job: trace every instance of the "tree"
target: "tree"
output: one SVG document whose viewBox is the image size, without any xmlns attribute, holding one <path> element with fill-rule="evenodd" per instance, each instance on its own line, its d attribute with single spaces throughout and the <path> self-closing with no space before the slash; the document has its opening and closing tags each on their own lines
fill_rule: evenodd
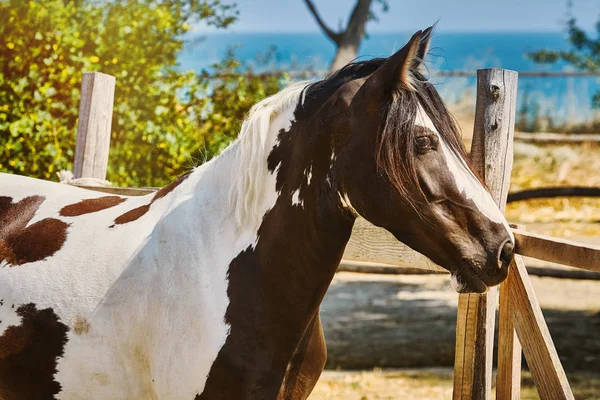
<svg viewBox="0 0 600 400">
<path fill-rule="evenodd" d="M 562 60 L 570 64 L 579 70 L 590 72 L 596 72 L 600 71 L 600 18 L 596 23 L 595 27 L 596 33 L 596 38 L 593 37 L 578 26 L 576 18 L 572 15 L 571 10 L 572 3 L 568 2 L 569 13 L 568 11 L 569 18 L 566 24 L 568 35 L 568 39 L 573 48 L 568 51 L 540 50 L 527 55 L 537 63 L 544 63 L 548 64 L 555 63 Z M 600 91 L 593 96 L 593 106 L 600 109 Z"/>
<path fill-rule="evenodd" d="M 176 58 L 184 44 L 184 36 L 192 24 L 201 20 L 223 28 L 234 22 L 237 15 L 235 8 L 218 0 L 115 0 L 99 2 L 95 0 L 40 0 L 32 1 L 0 1 L 0 171 L 23 174 L 44 179 L 56 179 L 56 170 L 72 167 L 82 71 L 100 71 L 117 77 L 108 177 L 114 184 L 134 186 L 162 186 L 195 164 L 192 160 L 210 158 L 236 136 L 240 121 L 253 103 L 278 90 L 278 77 L 266 78 L 254 77 L 249 69 L 238 63 L 232 55 L 214 68 L 214 74 L 227 74 L 225 78 L 215 79 L 212 73 L 197 74 L 193 71 L 180 71 Z"/>
<path fill-rule="evenodd" d="M 389 8 L 388 0 L 357 0 L 345 28 L 340 27 L 339 31 L 336 32 L 329 28 L 318 12 L 312 0 L 304 0 L 308 9 L 325 35 L 336 45 L 336 54 L 330 67 L 330 71 L 334 71 L 342 67 L 356 58 L 359 46 L 365 34 L 365 26 L 368 20 L 376 20 L 376 16 L 371 10 L 373 3 L 379 3 L 383 12 L 387 12 Z"/>
</svg>

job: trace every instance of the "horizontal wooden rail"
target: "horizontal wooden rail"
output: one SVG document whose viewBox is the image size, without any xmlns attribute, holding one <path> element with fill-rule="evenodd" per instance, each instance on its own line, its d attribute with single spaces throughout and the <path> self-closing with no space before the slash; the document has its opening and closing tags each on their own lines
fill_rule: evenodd
<svg viewBox="0 0 600 400">
<path fill-rule="evenodd" d="M 354 226 L 351 238 L 346 247 L 343 258 L 351 266 L 353 262 L 366 263 L 387 264 L 395 266 L 441 272 L 447 271 L 421 254 L 411 249 L 397 240 L 388 232 L 371 224 L 364 219 L 358 218 Z M 521 255 L 596 272 L 600 272 L 600 247 L 537 234 L 513 228 L 516 242 L 516 252 Z M 83 188 L 115 194 L 134 196 L 149 194 L 155 192 L 156 188 L 136 188 L 100 187 L 83 186 Z M 359 269 L 355 263 L 355 269 Z"/>
<path fill-rule="evenodd" d="M 399 242 L 388 232 L 372 225 L 360 217 L 356 222 L 349 242 L 343 256 L 343 260 L 376 263 L 381 263 L 404 267 L 418 268 L 437 271 L 444 271 L 444 269 L 422 255 L 416 252 Z M 512 229 L 515 236 L 517 253 L 526 256 L 596 272 L 600 272 L 600 247 L 537 234 L 517 229 Z"/>
<path fill-rule="evenodd" d="M 449 271 L 439 269 L 432 270 L 420 268 L 407 267 L 403 267 L 381 263 L 370 262 L 352 261 L 343 259 L 340 263 L 336 272 L 347 272 L 371 274 L 392 275 L 419 275 L 442 274 L 449 273 Z"/>
<path fill-rule="evenodd" d="M 119 195 L 124 196 L 141 196 L 149 194 L 156 192 L 159 188 L 134 188 L 124 187 L 102 186 L 97 186 L 79 185 L 75 184 L 72 186 L 76 186 L 85 189 L 107 193 Z"/>
<path fill-rule="evenodd" d="M 600 272 L 600 247 L 542 235 L 516 229 L 513 229 L 516 242 L 516 252 L 522 255 L 542 260 L 561 264 L 592 271 Z"/>
<path fill-rule="evenodd" d="M 374 226 L 362 218 L 358 218 L 354 225 L 351 237 L 346 247 L 342 258 L 345 261 L 355 261 L 362 262 L 381 263 L 404 267 L 408 267 L 428 270 L 447 271 L 426 257 L 398 241 L 392 234 L 381 228 Z"/>
<path fill-rule="evenodd" d="M 539 142 L 558 143 L 575 143 L 596 142 L 600 142 L 600 134 L 596 133 L 563 133 L 541 132 L 515 132 L 514 141 L 524 142 L 541 143 Z"/>
<path fill-rule="evenodd" d="M 595 77 L 600 76 L 600 72 L 589 72 L 567 71 L 518 71 L 519 78 L 528 78 L 549 77 L 554 78 L 577 77 Z M 456 70 L 454 71 L 438 71 L 431 74 L 434 76 L 457 77 L 475 77 L 477 72 Z"/>
<path fill-rule="evenodd" d="M 426 269 L 415 267 L 404 267 L 380 263 L 342 260 L 336 272 L 347 272 L 369 274 L 396 275 L 422 275 L 441 274 L 448 273 L 448 271 Z M 527 273 L 531 276 L 557 278 L 562 279 L 585 280 L 600 280 L 600 273 L 596 272 L 579 269 L 564 269 L 553 267 L 549 267 L 527 266 Z"/>
</svg>

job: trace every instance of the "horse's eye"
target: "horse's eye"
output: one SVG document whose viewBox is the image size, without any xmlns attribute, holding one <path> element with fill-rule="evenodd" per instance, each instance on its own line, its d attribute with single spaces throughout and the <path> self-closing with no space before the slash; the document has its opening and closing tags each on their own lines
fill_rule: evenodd
<svg viewBox="0 0 600 400">
<path fill-rule="evenodd" d="M 417 149 L 417 150 L 422 151 L 421 152 L 430 150 L 434 148 L 433 139 L 429 136 L 421 136 L 415 138 L 415 142 Z"/>
</svg>

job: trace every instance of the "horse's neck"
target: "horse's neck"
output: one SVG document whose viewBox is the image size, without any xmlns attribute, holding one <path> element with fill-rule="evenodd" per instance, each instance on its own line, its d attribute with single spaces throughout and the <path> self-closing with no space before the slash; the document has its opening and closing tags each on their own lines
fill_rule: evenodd
<svg viewBox="0 0 600 400">
<path fill-rule="evenodd" d="M 267 152 L 257 163 L 265 164 L 264 168 L 253 168 L 247 164 L 249 150 L 242 140 L 236 140 L 217 157 L 195 169 L 181 186 L 186 186 L 181 195 L 190 199 L 185 211 L 192 216 L 185 222 L 208 224 L 204 226 L 205 230 L 196 230 L 197 234 L 204 238 L 211 236 L 229 242 L 240 242 L 239 245 L 246 246 L 254 244 L 261 219 L 274 204 L 276 200 L 275 178 L 266 167 L 266 156 L 275 143 L 278 129 L 284 129 L 289 125 L 289 121 L 281 120 L 286 122 L 278 121 L 262 138 Z M 255 213 L 258 218 L 239 220 L 240 209 Z M 239 184 L 247 176 L 254 183 L 249 188 Z M 260 193 L 253 193 L 257 190 L 255 186 L 260 188 Z M 249 173 L 250 168 L 255 174 Z M 254 185 L 257 181 L 261 185 Z M 244 200 L 245 195 L 248 199 Z"/>
<path fill-rule="evenodd" d="M 263 374 L 279 375 L 282 380 L 288 362 L 330 284 L 351 232 L 352 220 L 341 214 L 335 201 L 337 194 L 331 186 L 325 166 L 330 166 L 331 152 L 324 152 L 319 169 L 313 156 L 306 156 L 311 150 L 307 144 L 312 133 L 302 128 L 300 133 L 295 127 L 303 125 L 297 122 L 291 129 L 282 131 L 267 155 L 274 154 L 269 160 L 273 174 L 267 171 L 267 183 L 261 187 L 268 192 L 260 196 L 265 202 L 261 207 L 265 212 L 255 236 L 256 241 L 237 254 L 229 264 L 227 274 L 229 304 L 224 318 L 230 326 L 230 334 L 213 367 L 207 383 L 206 396 L 237 398 L 241 393 L 229 393 L 224 397 L 222 391 L 227 379 L 238 379 L 252 385 L 249 376 L 260 380 Z M 279 385 L 272 388 L 264 388 L 266 397 L 270 389 L 276 395 Z M 259 360 L 269 361 L 264 365 L 256 365 Z"/>
</svg>

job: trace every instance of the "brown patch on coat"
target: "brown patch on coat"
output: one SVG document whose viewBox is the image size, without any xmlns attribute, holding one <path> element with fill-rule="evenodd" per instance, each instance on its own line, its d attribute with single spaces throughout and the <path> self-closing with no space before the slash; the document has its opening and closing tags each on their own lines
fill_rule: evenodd
<svg viewBox="0 0 600 400">
<path fill-rule="evenodd" d="M 59 215 L 67 217 L 71 217 L 78 216 L 99 211 L 116 206 L 126 200 L 125 198 L 117 196 L 105 196 L 103 197 L 83 200 L 77 203 L 65 206 L 60 210 Z"/>
<path fill-rule="evenodd" d="M 76 317 L 73 322 L 73 330 L 76 334 L 80 336 L 83 335 L 88 334 L 91 325 L 90 324 L 86 318 L 80 317 Z"/>
<path fill-rule="evenodd" d="M 164 197 L 171 192 L 191 175 L 192 171 L 189 171 L 183 175 L 179 177 L 168 185 L 162 188 L 156 192 L 153 198 L 151 203 Z"/>
<path fill-rule="evenodd" d="M 150 206 L 156 201 L 164 197 L 171 192 L 185 180 L 188 178 L 192 171 L 189 171 L 172 182 L 168 185 L 162 188 L 155 193 L 152 199 L 149 204 L 138 207 L 134 209 L 130 210 L 116 218 L 113 225 L 110 226 L 111 228 L 115 226 L 131 222 L 136 220 L 140 218 L 144 215 L 150 210 Z"/>
<path fill-rule="evenodd" d="M 137 220 L 148 212 L 150 208 L 150 204 L 148 205 L 144 205 L 128 211 L 115 219 L 114 224 L 110 227 L 114 227 L 116 225 L 123 224 Z"/>
<path fill-rule="evenodd" d="M 52 399 L 61 389 L 60 384 L 54 380 L 58 358 L 62 356 L 67 339 L 68 326 L 64 325 L 51 308 L 38 310 L 34 304 L 30 303 L 17 308 L 16 312 L 22 319 L 20 326 L 9 326 L 0 338 L 0 399 L 14 399 L 25 400 Z"/>
<path fill-rule="evenodd" d="M 12 197 L 0 197 L 0 262 L 4 261 L 13 266 L 42 260 L 55 254 L 62 246 L 66 239 L 67 223 L 53 218 L 46 218 L 28 226 L 27 225 L 46 198 L 40 196 L 30 196 L 16 203 L 12 203 Z"/>
</svg>

